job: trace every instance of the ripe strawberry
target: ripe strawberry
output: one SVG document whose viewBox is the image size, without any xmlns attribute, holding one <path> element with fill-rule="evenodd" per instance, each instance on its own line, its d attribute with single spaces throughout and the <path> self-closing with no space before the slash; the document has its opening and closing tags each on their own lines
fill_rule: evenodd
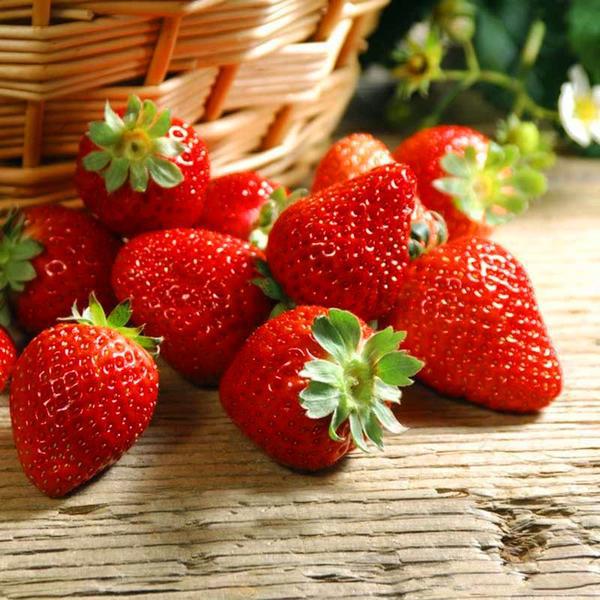
<svg viewBox="0 0 600 600">
<path fill-rule="evenodd" d="M 3 227 L 3 236 L 0 242 L 0 283 L 6 300 L 0 321 L 5 327 L 11 319 L 7 309 L 11 303 L 20 325 L 28 331 L 35 333 L 54 324 L 58 318 L 70 314 L 74 302 L 84 303 L 93 291 L 104 305 L 111 308 L 116 303 L 110 284 L 110 270 L 121 243 L 97 221 L 80 211 L 59 205 L 26 208 L 22 213 L 12 213 Z"/>
<path fill-rule="evenodd" d="M 377 333 L 349 312 L 336 309 L 302 306 L 270 320 L 255 331 L 237 355 L 222 379 L 220 390 L 221 403 L 235 424 L 250 438 L 278 462 L 296 469 L 315 471 L 332 465 L 350 451 L 354 444 L 365 451 L 369 440 L 382 448 L 382 426 L 395 433 L 404 430 L 388 407 L 392 403 L 399 404 L 401 393 L 397 386 L 411 385 L 410 377 L 418 371 L 423 363 L 397 349 L 405 334 L 388 328 Z"/>
<path fill-rule="evenodd" d="M 368 172 L 373 168 L 393 162 L 393 158 L 385 144 L 368 133 L 354 133 L 339 140 L 331 146 L 318 165 L 311 190 L 313 193 L 335 184 L 348 180 Z"/>
<path fill-rule="evenodd" d="M 441 393 L 452 396 L 463 396 L 474 402 L 494 409 L 521 412 L 536 411 L 549 403 L 561 392 L 562 376 L 556 354 L 537 306 L 529 278 L 520 263 L 498 244 L 485 239 L 464 237 L 437 248 L 412 264 L 405 284 L 399 294 L 396 307 L 385 320 L 388 325 L 408 330 L 406 349 L 427 363 L 419 375 L 421 379 Z"/>
<path fill-rule="evenodd" d="M 142 103 L 138 97 L 130 96 L 126 109 L 114 112 L 107 101 L 104 121 L 91 122 L 89 132 L 81 138 L 75 177 L 76 188 L 86 206 L 112 230 L 126 236 L 153 229 L 193 226 L 203 212 L 205 193 L 210 171 L 207 148 L 192 127 L 175 118 L 171 118 L 168 109 L 159 113 L 153 102 L 146 100 Z"/>
<path fill-rule="evenodd" d="M 13 370 L 17 357 L 17 351 L 10 335 L 2 328 L 0 328 L 0 393 L 4 390 Z"/>
<path fill-rule="evenodd" d="M 143 234 L 128 242 L 119 253 L 114 265 L 112 278 L 114 290 L 119 299 L 131 298 L 134 322 L 145 325 L 149 334 L 163 336 L 162 355 L 182 375 L 199 384 L 216 383 L 237 351 L 251 332 L 267 318 L 272 304 L 251 281 L 256 276 L 255 261 L 263 256 L 261 251 L 238 239 L 227 235 L 200 229 L 174 229 Z"/>
<path fill-rule="evenodd" d="M 377 319 L 391 308 L 401 286 L 410 260 L 444 239 L 443 223 L 439 220 L 418 218 L 413 221 L 413 215 L 423 217 L 415 202 L 416 183 L 412 171 L 404 165 L 394 163 L 379 167 L 359 177 L 325 189 L 299 201 L 287 208 L 275 222 L 271 231 L 266 252 L 271 273 L 288 297 L 299 304 L 313 304 L 350 310 L 365 320 Z"/>
<path fill-rule="evenodd" d="M 541 194 L 545 189 L 545 177 L 528 165 L 518 164 L 519 152 L 516 146 L 500 146 L 482 134 L 468 127 L 452 125 L 442 125 L 422 130 L 402 142 L 393 153 L 395 159 L 411 166 L 417 176 L 419 197 L 425 206 L 440 213 L 446 221 L 450 239 L 465 235 L 487 236 L 494 226 L 507 220 L 526 209 L 530 198 Z"/>
<path fill-rule="evenodd" d="M 63 496 L 118 460 L 146 428 L 153 414 L 158 394 L 158 371 L 150 352 L 155 352 L 158 340 L 142 336 L 139 328 L 125 327 L 131 313 L 127 303 L 117 306 L 107 318 L 101 306 L 92 294 L 88 309 L 80 315 L 74 306 L 73 315 L 74 323 L 63 323 L 43 331 L 25 348 L 15 367 L 10 394 L 10 410 L 15 444 L 25 475 L 44 493 L 52 497 Z"/>
<path fill-rule="evenodd" d="M 261 207 L 269 198 L 278 185 L 254 172 L 239 172 L 212 179 L 208 185 L 203 213 L 197 225 L 203 228 L 231 235 L 242 239 L 247 240 L 257 220 Z"/>
</svg>

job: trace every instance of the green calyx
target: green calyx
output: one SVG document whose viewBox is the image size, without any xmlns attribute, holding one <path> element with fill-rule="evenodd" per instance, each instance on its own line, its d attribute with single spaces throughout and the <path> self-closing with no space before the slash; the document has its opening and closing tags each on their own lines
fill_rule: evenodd
<svg viewBox="0 0 600 600">
<path fill-rule="evenodd" d="M 446 242 L 448 238 L 447 226 L 443 217 L 435 211 L 426 211 L 417 219 L 413 219 L 411 226 L 410 239 L 408 245 L 409 255 L 412 261 L 421 256 L 433 248 Z"/>
<path fill-rule="evenodd" d="M 183 175 L 179 167 L 173 162 L 166 159 L 178 157 L 184 150 L 183 144 L 167 136 L 171 125 L 170 111 L 167 109 L 159 112 L 155 104 L 149 100 L 141 101 L 137 96 L 131 95 L 128 100 L 126 111 L 122 117 L 113 111 L 107 100 L 105 107 L 104 120 L 90 123 L 88 136 L 100 150 L 90 152 L 83 159 L 83 165 L 86 170 L 96 172 L 104 178 L 107 192 L 112 193 L 121 187 L 128 179 L 132 190 L 139 192 L 146 191 L 150 178 L 162 188 L 172 188 L 183 182 Z"/>
<path fill-rule="evenodd" d="M 285 209 L 293 204 L 298 200 L 308 195 L 308 190 L 300 188 L 290 193 L 283 187 L 278 187 L 271 193 L 269 198 L 262 206 L 249 238 L 250 243 L 259 248 L 265 250 L 267 243 L 269 234 L 275 222 L 279 216 Z"/>
<path fill-rule="evenodd" d="M 34 279 L 37 274 L 31 262 L 32 259 L 43 251 L 43 246 L 27 234 L 25 230 L 25 219 L 22 213 L 11 209 L 2 228 L 2 237 L 0 241 L 0 325 L 6 327 L 10 324 L 11 318 L 8 300 L 9 292 L 19 292 L 23 291 L 26 283 Z"/>
<path fill-rule="evenodd" d="M 462 155 L 450 152 L 441 159 L 440 164 L 448 176 L 437 179 L 432 183 L 436 189 L 449 195 L 453 198 L 455 206 L 474 221 L 483 222 L 489 225 L 496 225 L 507 221 L 526 210 L 531 199 L 544 193 L 547 186 L 546 178 L 542 173 L 519 160 L 520 154 L 516 145 L 502 146 L 494 142 L 489 142 L 486 157 L 483 164 L 478 160 L 476 148 L 468 146 Z"/>
<path fill-rule="evenodd" d="M 404 430 L 387 404 L 400 404 L 401 392 L 398 386 L 407 386 L 413 383 L 412 378 L 422 367 L 424 363 L 397 348 L 406 336 L 406 332 L 396 332 L 390 327 L 375 333 L 367 339 L 363 338 L 359 321 L 351 312 L 331 308 L 326 315 L 317 317 L 312 326 L 312 333 L 315 339 L 327 353 L 326 357 L 309 360 L 299 374 L 309 380 L 307 387 L 300 393 L 300 402 L 309 418 L 318 419 L 330 416 L 329 435 L 333 441 L 343 441 L 337 430 L 348 420 L 352 438 L 357 447 L 368 452 L 370 441 L 381 449 L 383 445 L 383 429 L 396 433 Z"/>
<path fill-rule="evenodd" d="M 106 314 L 102 306 L 97 299 L 93 291 L 89 297 L 89 306 L 80 313 L 75 302 L 72 308 L 72 315 L 58 320 L 65 321 L 74 321 L 81 324 L 102 327 L 107 327 L 113 329 L 125 337 L 133 341 L 149 352 L 152 356 L 157 356 L 159 352 L 159 346 L 163 338 L 151 337 L 142 335 L 143 327 L 128 327 L 127 324 L 131 317 L 132 312 L 130 302 L 127 300 L 117 305 L 108 316 Z"/>
<path fill-rule="evenodd" d="M 255 265 L 256 271 L 261 275 L 250 282 L 260 288 L 264 295 L 271 299 L 276 301 L 277 303 L 271 312 L 269 318 L 272 318 L 282 313 L 295 307 L 296 305 L 285 293 L 280 285 L 273 277 L 267 262 L 261 259 L 257 259 Z"/>
</svg>

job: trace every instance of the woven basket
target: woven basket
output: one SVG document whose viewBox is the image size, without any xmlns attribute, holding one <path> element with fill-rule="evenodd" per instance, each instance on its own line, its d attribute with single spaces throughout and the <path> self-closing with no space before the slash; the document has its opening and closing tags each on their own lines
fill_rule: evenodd
<svg viewBox="0 0 600 600">
<path fill-rule="evenodd" d="M 213 176 L 251 168 L 288 186 L 299 181 L 318 157 L 353 92 L 358 70 L 356 57 L 386 0 L 194 0 L 182 1 L 129 0 L 0 0 L 0 206 L 77 200 L 71 181 L 78 141 L 88 122 L 98 118 L 106 98 L 118 106 L 132 93 L 172 108 L 173 113 L 193 124 L 210 147 Z"/>
</svg>

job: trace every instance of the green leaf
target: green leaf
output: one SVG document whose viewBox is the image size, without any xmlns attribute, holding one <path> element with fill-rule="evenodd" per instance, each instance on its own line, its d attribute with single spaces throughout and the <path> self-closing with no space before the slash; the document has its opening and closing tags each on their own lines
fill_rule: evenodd
<svg viewBox="0 0 600 600">
<path fill-rule="evenodd" d="M 469 175 L 471 170 L 469 164 L 463 157 L 456 154 L 457 153 L 449 152 L 441 159 L 440 163 L 442 167 L 447 173 L 461 177 L 465 177 Z"/>
<path fill-rule="evenodd" d="M 123 157 L 114 157 L 104 175 L 105 180 L 106 190 L 110 193 L 114 192 L 122 186 L 127 179 L 129 168 L 129 161 Z"/>
<path fill-rule="evenodd" d="M 275 280 L 269 277 L 259 278 L 255 278 L 251 280 L 253 284 L 260 288 L 264 295 L 274 300 L 282 301 L 286 299 L 286 297 L 281 287 Z"/>
<path fill-rule="evenodd" d="M 376 403 L 373 407 L 373 412 L 381 424 L 389 431 L 393 433 L 400 433 L 406 430 L 398 421 L 393 412 L 383 403 Z"/>
<path fill-rule="evenodd" d="M 92 151 L 83 158 L 82 162 L 85 169 L 89 171 L 99 171 L 103 169 L 109 163 L 110 159 L 110 154 L 105 151 Z"/>
<path fill-rule="evenodd" d="M 121 138 L 122 132 L 119 130 L 114 130 L 106 123 L 102 121 L 96 121 L 89 124 L 89 137 L 97 146 L 104 147 L 110 147 L 117 143 Z"/>
<path fill-rule="evenodd" d="M 149 173 L 148 169 L 144 163 L 139 161 L 130 163 L 130 184 L 132 189 L 137 192 L 145 192 L 147 188 L 149 179 Z"/>
<path fill-rule="evenodd" d="M 5 271 L 6 277 L 11 287 L 16 290 L 23 287 L 17 284 L 33 280 L 37 275 L 35 270 L 31 263 L 25 260 L 18 260 L 16 261 L 11 261 L 6 264 Z"/>
<path fill-rule="evenodd" d="M 154 102 L 146 98 L 143 102 L 141 113 L 140 125 L 145 128 L 149 128 L 152 126 L 155 121 L 157 113 L 157 108 Z M 151 137 L 155 137 L 150 133 L 150 129 L 147 129 Z"/>
<path fill-rule="evenodd" d="M 313 381 L 316 381 L 332 385 L 340 385 L 343 379 L 343 369 L 339 364 L 323 359 L 313 359 L 306 363 L 303 368 L 299 373 L 300 377 L 305 377 Z"/>
<path fill-rule="evenodd" d="M 150 157 L 147 162 L 151 177 L 155 182 L 159 186 L 167 189 L 172 188 L 180 184 L 183 180 L 183 174 L 177 165 L 168 160 L 155 157 Z"/>
<path fill-rule="evenodd" d="M 92 322 L 100 326 L 108 326 L 108 323 L 105 312 L 103 308 L 94 295 L 93 294 L 90 296 L 89 311 Z"/>
<path fill-rule="evenodd" d="M 170 111 L 167 109 L 161 112 L 156 119 L 153 124 L 148 131 L 149 135 L 153 138 L 157 138 L 162 137 L 167 135 L 171 126 L 171 118 Z"/>
<path fill-rule="evenodd" d="M 184 145 L 177 141 L 166 137 L 157 138 L 154 142 L 154 152 L 159 155 L 167 157 L 174 158 L 180 155 L 185 149 Z"/>
<path fill-rule="evenodd" d="M 423 366 L 423 362 L 403 352 L 392 352 L 381 358 L 377 365 L 377 375 L 386 383 L 390 385 L 401 386 L 406 386 L 412 383 L 410 377 L 416 374 Z"/>
<path fill-rule="evenodd" d="M 141 101 L 139 97 L 135 95 L 129 95 L 126 111 L 124 117 L 124 121 L 129 124 L 132 124 L 136 122 L 140 112 L 142 105 Z"/>
<path fill-rule="evenodd" d="M 364 437 L 363 430 L 359 415 L 355 413 L 351 413 L 349 416 L 350 427 L 351 435 L 355 444 L 359 448 L 364 452 L 369 452 L 369 449 L 365 442 Z"/>
<path fill-rule="evenodd" d="M 569 41 L 580 62 L 595 83 L 600 83 L 600 0 L 572 0 L 567 13 L 567 21 L 568 27 L 567 32 Z"/>
<path fill-rule="evenodd" d="M 367 437 L 370 440 L 381 450 L 383 449 L 383 431 L 378 421 L 373 413 L 367 413 L 362 420 L 362 426 Z"/>
<path fill-rule="evenodd" d="M 329 435 L 331 439 L 338 442 L 344 440 L 337 433 L 339 428 L 348 418 L 350 413 L 348 408 L 345 403 L 340 403 L 334 412 L 329 428 Z"/>
<path fill-rule="evenodd" d="M 6 301 L 4 295 L 0 301 L 0 325 L 5 328 L 7 328 L 10 326 L 12 319 L 11 313 Z"/>
<path fill-rule="evenodd" d="M 124 126 L 124 122 L 118 114 L 114 112 L 108 100 L 107 100 L 105 104 L 104 113 L 105 122 L 111 130 L 120 132 Z"/>
<path fill-rule="evenodd" d="M 344 363 L 346 360 L 356 348 L 360 339 L 361 333 L 360 325 L 357 318 L 350 312 L 337 309 L 330 309 L 327 315 L 323 315 L 316 318 L 313 323 L 312 330 L 313 335 L 322 348 L 324 349 L 338 361 Z"/>
<path fill-rule="evenodd" d="M 131 317 L 132 312 L 131 308 L 131 304 L 127 299 L 126 301 L 119 303 L 111 312 L 108 317 L 108 322 L 112 328 L 118 328 L 126 326 L 129 321 Z"/>
<path fill-rule="evenodd" d="M 23 238 L 12 250 L 10 254 L 11 259 L 19 261 L 24 261 L 33 258 L 43 252 L 44 248 L 39 242 L 31 238 Z"/>
<path fill-rule="evenodd" d="M 255 268 L 259 274 L 263 275 L 265 277 L 271 277 L 271 272 L 268 263 L 264 260 L 260 259 L 256 259 L 255 264 Z"/>
<path fill-rule="evenodd" d="M 439 178 L 433 181 L 433 185 L 436 189 L 453 197 L 456 197 L 468 195 L 470 191 L 470 185 L 468 180 L 455 177 L 447 177 L 443 178 Z"/>
<path fill-rule="evenodd" d="M 390 352 L 394 352 L 406 337 L 406 332 L 402 331 L 396 331 L 390 326 L 372 335 L 367 341 L 363 350 L 363 354 L 368 361 L 375 363 L 382 357 Z"/>
<path fill-rule="evenodd" d="M 159 352 L 159 347 L 163 340 L 163 337 L 158 337 L 142 336 L 138 335 L 133 338 L 136 343 L 138 344 L 152 355 L 156 356 Z"/>
<path fill-rule="evenodd" d="M 398 404 L 400 403 L 401 393 L 400 389 L 396 386 L 390 385 L 386 383 L 378 377 L 375 377 L 374 386 L 374 393 L 377 398 L 378 399 L 383 402 Z"/>
<path fill-rule="evenodd" d="M 300 393 L 301 405 L 306 411 L 307 417 L 315 419 L 322 418 L 333 413 L 340 402 L 340 390 L 333 386 L 321 382 L 311 381 L 308 387 Z"/>
<path fill-rule="evenodd" d="M 357 349 L 361 336 L 361 329 L 360 324 L 355 315 L 348 311 L 333 308 L 327 313 L 332 324 L 338 332 L 348 353 Z"/>
</svg>

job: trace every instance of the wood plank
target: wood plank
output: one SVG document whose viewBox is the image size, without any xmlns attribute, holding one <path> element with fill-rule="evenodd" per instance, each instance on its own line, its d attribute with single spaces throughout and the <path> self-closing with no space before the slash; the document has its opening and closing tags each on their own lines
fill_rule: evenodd
<svg viewBox="0 0 600 600">
<path fill-rule="evenodd" d="M 335 470 L 314 476 L 296 474 L 272 463 L 228 422 L 213 390 L 197 390 L 164 367 L 161 399 L 151 427 L 132 450 L 112 469 L 66 500 L 47 500 L 22 475 L 12 443 L 6 397 L 0 398 L 0 596 L 9 599 L 95 598 L 134 594 L 138 597 L 239 599 L 392 597 L 413 600 L 427 598 L 590 598 L 600 596 L 600 375 L 598 364 L 600 341 L 600 170 L 597 162 L 562 158 L 553 172 L 550 193 L 522 218 L 504 227 L 495 237 L 525 263 L 537 288 L 539 301 L 562 358 L 566 385 L 563 397 L 538 417 L 496 414 L 460 401 L 447 400 L 416 384 L 405 396 L 401 419 L 411 429 L 403 435 L 389 438 L 386 451 L 365 456 L 355 452 Z"/>
</svg>

